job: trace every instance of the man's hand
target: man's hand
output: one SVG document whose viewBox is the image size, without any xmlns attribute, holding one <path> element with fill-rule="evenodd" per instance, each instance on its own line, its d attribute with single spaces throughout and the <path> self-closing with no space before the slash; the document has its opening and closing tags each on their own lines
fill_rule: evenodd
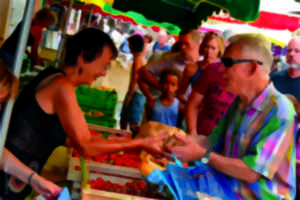
<svg viewBox="0 0 300 200">
<path fill-rule="evenodd" d="M 169 153 L 174 153 L 177 158 L 181 161 L 183 162 L 187 162 L 191 161 L 198 160 L 203 156 L 206 150 L 206 149 L 200 146 L 194 141 L 193 142 L 192 138 L 176 134 L 175 135 L 176 139 L 177 139 L 183 143 L 183 145 L 182 146 L 178 146 L 170 147 L 172 146 L 167 146 L 167 151 L 171 152 Z"/>
<path fill-rule="evenodd" d="M 34 189 L 46 199 L 48 200 L 52 200 L 57 199 L 62 189 L 53 183 L 49 181 L 48 181 L 40 176 L 36 174 L 34 174 L 32 178 L 31 185 Z"/>
</svg>

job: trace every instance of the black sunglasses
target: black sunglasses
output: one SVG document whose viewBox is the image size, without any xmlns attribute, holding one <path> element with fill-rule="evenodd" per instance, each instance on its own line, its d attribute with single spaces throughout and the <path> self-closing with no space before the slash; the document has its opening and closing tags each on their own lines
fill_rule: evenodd
<svg viewBox="0 0 300 200">
<path fill-rule="evenodd" d="M 248 62 L 255 62 L 260 65 L 263 65 L 263 62 L 258 60 L 250 59 L 233 59 L 229 57 L 223 57 L 225 58 L 221 58 L 221 61 L 226 68 L 229 68 L 233 66 L 234 64 Z"/>
</svg>

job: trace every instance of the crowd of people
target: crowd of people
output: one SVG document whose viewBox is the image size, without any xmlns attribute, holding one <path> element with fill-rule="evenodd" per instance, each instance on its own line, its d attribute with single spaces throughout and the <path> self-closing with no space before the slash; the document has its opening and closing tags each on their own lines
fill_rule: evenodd
<svg viewBox="0 0 300 200">
<path fill-rule="evenodd" d="M 271 74 L 271 68 L 273 61 L 270 43 L 265 37 L 259 34 L 235 34 L 226 41 L 218 34 L 209 32 L 204 35 L 194 30 L 182 30 L 177 41 L 180 45 L 179 52 L 169 53 L 147 63 L 138 70 L 138 86 L 146 98 L 145 109 L 147 121 L 151 120 L 185 129 L 188 134 L 197 135 L 199 139 L 176 136 L 186 145 L 175 147 L 170 147 L 169 151 L 182 161 L 187 162 L 198 160 L 202 161 L 212 168 L 237 180 L 237 184 L 231 184 L 237 198 L 248 199 L 294 199 L 297 190 L 296 181 L 296 152 L 298 141 L 298 121 L 294 107 L 299 106 L 298 87 L 300 64 L 300 44 L 299 37 L 292 38 L 287 47 L 286 61 L 289 68 Z M 199 141 L 211 144 L 212 148 L 208 149 L 199 145 Z M 164 75 L 170 71 L 174 73 L 173 77 Z M 182 113 L 185 123 L 180 122 L 181 115 L 176 113 Z M 177 122 L 171 119 L 177 117 Z M 142 116 L 143 109 L 138 115 Z M 188 88 L 192 88 L 191 92 Z"/>
<path fill-rule="evenodd" d="M 237 199 L 294 199 L 298 189 L 296 183 L 296 154 L 300 155 L 298 146 L 298 125 L 297 110 L 300 99 L 298 87 L 300 79 L 300 37 L 292 38 L 287 47 L 286 59 L 287 69 L 270 74 L 273 61 L 269 40 L 259 34 L 235 34 L 225 41 L 221 35 L 211 32 L 203 34 L 196 30 L 181 30 L 178 40 L 171 48 L 166 42 L 170 36 L 165 32 L 160 32 L 158 39 L 153 48 L 153 53 L 160 51 L 168 52 L 149 60 L 145 49 L 152 38 L 133 33 L 128 39 L 129 50 L 133 57 L 128 91 L 122 107 L 120 126 L 125 130 L 128 126 L 135 134 L 144 121 L 156 121 L 164 124 L 181 128 L 194 137 L 174 136 L 184 144 L 163 149 L 156 145 L 165 135 L 140 139 L 108 140 L 90 135 L 83 114 L 76 100 L 75 87 L 84 84 L 90 84 L 100 76 L 105 76 L 109 65 L 118 55 L 118 49 L 109 35 L 96 28 L 85 28 L 67 39 L 64 65 L 59 68 L 49 67 L 38 74 L 22 91 L 17 97 L 13 110 L 4 151 L 0 164 L 0 199 L 24 199 L 30 192 L 32 187 L 48 199 L 59 195 L 60 188 L 39 176 L 48 158 L 56 147 L 63 145 L 74 148 L 83 155 L 94 156 L 125 150 L 145 150 L 153 155 L 170 157 L 171 153 L 184 162 L 198 161 L 232 178 L 232 188 Z M 8 57 L 1 56 L 4 61 L 0 61 L 0 104 L 16 95 L 17 79 L 8 68 L 9 63 L 4 59 Z M 40 22 L 36 14 L 32 29 Z M 56 20 L 44 24 L 40 27 L 47 27 Z M 38 56 L 33 53 L 33 58 L 38 63 Z M 211 148 L 201 145 L 210 144 Z M 24 183 L 18 184 L 18 178 Z"/>
</svg>

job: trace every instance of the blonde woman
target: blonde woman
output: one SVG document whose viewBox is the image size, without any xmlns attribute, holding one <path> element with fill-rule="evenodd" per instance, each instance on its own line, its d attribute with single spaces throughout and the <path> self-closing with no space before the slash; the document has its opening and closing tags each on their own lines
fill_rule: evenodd
<svg viewBox="0 0 300 200">
<path fill-rule="evenodd" d="M 177 97 L 182 103 L 186 103 L 187 101 L 185 94 L 187 89 L 190 83 L 193 86 L 199 76 L 204 69 L 205 69 L 211 64 L 217 61 L 222 55 L 224 51 L 224 43 L 223 39 L 213 32 L 208 32 L 204 37 L 202 41 L 199 50 L 199 55 L 204 57 L 201 61 L 197 61 L 196 63 L 192 63 L 186 66 L 183 72 L 182 80 L 179 88 L 177 93 L 178 93 Z"/>
</svg>

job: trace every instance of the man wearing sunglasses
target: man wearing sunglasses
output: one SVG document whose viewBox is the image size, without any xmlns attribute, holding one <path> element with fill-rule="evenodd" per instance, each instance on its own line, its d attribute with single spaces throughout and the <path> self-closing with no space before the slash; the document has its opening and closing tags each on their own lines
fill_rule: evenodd
<svg viewBox="0 0 300 200">
<path fill-rule="evenodd" d="M 233 37 L 221 60 L 224 66 L 221 70 L 222 75 L 225 81 L 225 89 L 230 92 L 238 96 L 218 125 L 208 137 L 208 139 L 213 148 L 211 150 L 197 144 L 193 139 L 176 136 L 186 145 L 168 148 L 179 159 L 186 162 L 194 160 L 199 160 L 218 171 L 228 175 L 233 189 L 238 199 L 293 199 L 295 196 L 296 184 L 295 175 L 296 153 L 295 145 L 296 117 L 293 106 L 289 100 L 275 89 L 269 78 L 270 67 L 272 62 L 272 56 L 270 50 L 270 46 L 267 41 L 263 36 L 255 34 L 241 34 Z"/>
<path fill-rule="evenodd" d="M 272 80 L 276 88 L 277 89 L 281 92 L 285 94 L 290 94 L 296 97 L 299 102 L 300 100 L 300 38 L 299 36 L 290 40 L 288 44 L 286 55 L 286 61 L 289 67 L 288 68 L 281 71 L 275 73 L 271 76 L 271 80 Z"/>
</svg>

